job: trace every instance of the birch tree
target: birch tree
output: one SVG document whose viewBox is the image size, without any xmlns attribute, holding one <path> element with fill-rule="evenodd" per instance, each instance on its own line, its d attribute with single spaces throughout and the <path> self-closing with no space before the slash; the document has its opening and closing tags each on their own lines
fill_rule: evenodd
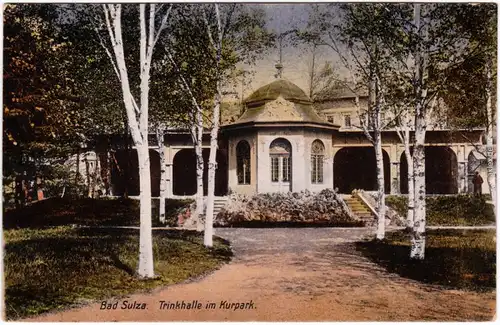
<svg viewBox="0 0 500 325">
<path fill-rule="evenodd" d="M 195 151 L 197 176 L 196 209 L 194 216 L 198 230 L 204 230 L 203 215 L 205 211 L 203 178 L 206 171 L 202 148 L 203 136 L 207 129 L 211 130 L 211 143 L 218 143 L 214 136 L 219 132 L 212 127 L 218 128 L 222 95 L 226 88 L 231 87 L 240 76 L 241 70 L 236 67 L 238 63 L 252 64 L 271 44 L 271 35 L 266 31 L 263 11 L 255 7 L 238 4 L 227 4 L 214 6 L 202 4 L 178 4 L 173 9 L 174 16 L 171 22 L 172 29 L 161 48 L 163 60 L 171 66 L 175 81 L 173 85 L 178 91 L 170 99 L 175 107 L 183 107 L 169 114 L 169 122 L 175 121 L 176 125 L 189 130 Z M 212 150 L 211 158 L 215 159 L 217 150 Z M 215 190 L 215 180 L 212 176 L 212 189 Z M 218 110 L 213 109 L 218 102 Z M 217 160 L 213 160 L 213 168 Z"/>
<path fill-rule="evenodd" d="M 213 113 L 210 137 L 210 150 L 208 166 L 208 191 L 205 218 L 204 245 L 209 247 L 213 247 L 213 229 L 215 186 L 215 172 L 217 167 L 216 156 L 218 145 L 218 137 L 220 117 L 220 105 L 222 98 L 222 81 L 220 77 L 220 67 L 222 56 L 223 39 L 221 17 L 218 4 L 214 3 L 213 7 L 215 12 L 216 21 L 215 32 L 213 26 L 209 23 L 206 11 L 202 11 L 211 48 L 215 53 L 216 92 L 213 101 Z"/>
<path fill-rule="evenodd" d="M 355 94 L 355 99 L 354 103 L 359 115 L 360 127 L 375 150 L 377 183 L 377 224 L 376 239 L 383 239 L 385 235 L 385 216 L 386 212 L 385 197 L 385 183 L 383 163 L 382 138 L 381 134 L 386 125 L 380 118 L 384 110 L 385 74 L 390 61 L 385 50 L 380 36 L 386 26 L 382 24 L 385 18 L 385 5 L 371 4 L 349 4 L 340 6 L 342 15 L 337 17 L 338 5 L 329 5 L 327 10 L 323 5 L 318 6 L 311 16 L 309 23 L 309 32 L 304 33 L 304 38 L 311 40 L 316 44 L 326 46 L 332 49 L 348 72 L 349 80 L 343 84 Z M 368 83 L 369 96 L 367 109 L 360 108 L 359 89 L 366 89 Z"/>
<path fill-rule="evenodd" d="M 208 49 L 212 56 L 213 76 L 212 82 L 213 96 L 211 100 L 210 147 L 208 166 L 208 188 L 205 218 L 204 244 L 208 247 L 213 246 L 213 231 L 215 184 L 215 176 L 217 165 L 218 136 L 220 121 L 220 110 L 224 89 L 237 75 L 233 74 L 236 70 L 231 68 L 239 62 L 251 64 L 270 47 L 273 42 L 273 37 L 265 30 L 264 12 L 255 8 L 234 4 L 219 5 L 215 3 L 211 5 L 202 5 L 201 9 L 208 42 Z"/>
<path fill-rule="evenodd" d="M 496 213 L 496 174 L 494 166 L 494 136 L 496 125 L 496 94 L 495 90 L 496 78 L 497 23 L 497 12 L 496 7 L 490 4 L 468 4 L 456 8 L 448 14 L 456 17 L 457 27 L 460 33 L 466 37 L 468 42 L 466 51 L 464 55 L 463 63 L 448 71 L 448 81 L 445 94 L 445 101 L 449 108 L 445 113 L 449 116 L 451 126 L 460 129 L 470 130 L 485 127 L 484 134 L 486 145 L 476 143 L 476 140 L 464 136 L 486 160 L 487 170 L 487 182 Z"/>
<path fill-rule="evenodd" d="M 136 101 L 128 72 L 122 32 L 122 4 L 103 4 L 102 9 L 103 23 L 108 34 L 108 38 L 103 35 L 97 25 L 96 31 L 102 46 L 111 60 L 115 73 L 120 81 L 124 105 L 126 110 L 127 120 L 132 138 L 138 154 L 140 187 L 140 235 L 139 252 L 138 275 L 143 278 L 154 278 L 152 235 L 150 163 L 148 138 L 149 130 L 149 121 L 148 117 L 150 77 L 151 66 L 154 48 L 169 19 L 171 5 L 169 5 L 165 13 L 159 15 L 162 5 L 149 4 L 149 12 L 147 13 L 147 4 L 139 4 L 139 26 L 140 32 L 139 55 L 140 76 L 139 93 L 139 102 Z M 161 16 L 159 24 L 157 24 L 157 16 Z"/>
<path fill-rule="evenodd" d="M 414 206 L 414 213 L 410 257 L 414 259 L 423 259 L 425 255 L 426 194 L 425 179 L 425 137 L 429 122 L 437 125 L 436 117 L 441 109 L 440 102 L 449 81 L 448 71 L 461 64 L 463 60 L 468 41 L 466 35 L 458 28 L 456 16 L 452 13 L 464 5 L 436 4 L 400 4 L 388 6 L 393 18 L 391 23 L 396 27 L 385 36 L 385 45 L 398 63 L 397 68 L 392 74 L 392 79 L 401 79 L 398 85 L 400 93 L 399 97 L 406 99 L 400 120 L 399 128 L 406 130 L 401 133 L 405 147 L 405 155 L 413 161 L 408 161 L 408 165 L 413 164 Z M 410 131 L 414 131 L 414 137 L 409 142 L 408 138 Z M 414 150 L 411 155 L 408 145 L 408 141 Z"/>
</svg>

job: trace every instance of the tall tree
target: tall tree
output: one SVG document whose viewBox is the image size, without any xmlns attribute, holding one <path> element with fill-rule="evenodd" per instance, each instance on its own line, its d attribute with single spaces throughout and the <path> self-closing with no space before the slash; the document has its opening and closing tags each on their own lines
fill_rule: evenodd
<svg viewBox="0 0 500 325">
<path fill-rule="evenodd" d="M 395 28 L 388 28 L 389 33 L 384 33 L 385 45 L 390 51 L 395 61 L 397 69 L 393 69 L 391 79 L 396 82 L 398 96 L 407 100 L 399 107 L 403 107 L 399 125 L 408 130 L 408 122 L 412 123 L 411 130 L 415 134 L 411 141 L 415 196 L 414 201 L 414 221 L 411 242 L 410 258 L 423 259 L 425 255 L 426 194 L 425 181 L 425 140 L 428 123 L 436 124 L 436 114 L 441 108 L 440 103 L 449 81 L 449 71 L 462 63 L 468 40 L 457 25 L 457 17 L 452 12 L 461 8 L 463 4 L 396 4 L 386 7 L 392 18 L 385 21 Z M 406 144 L 407 157 L 410 151 Z M 405 132 L 405 137 L 409 138 L 409 132 Z"/>
<path fill-rule="evenodd" d="M 361 129 L 375 149 L 377 182 L 377 230 L 376 237 L 382 240 L 385 236 L 385 216 L 386 212 L 385 199 L 385 182 L 383 164 L 382 140 L 381 133 L 385 125 L 381 119 L 384 108 L 385 78 L 389 64 L 390 57 L 383 44 L 382 34 L 387 26 L 383 23 L 387 17 L 385 5 L 375 4 L 345 4 L 340 6 L 332 4 L 333 5 L 318 5 L 311 14 L 307 33 L 303 33 L 303 38 L 315 44 L 330 47 L 339 58 L 343 66 L 348 70 L 350 78 L 344 85 L 356 94 L 355 105 L 358 111 Z M 368 84 L 369 96 L 367 109 L 361 108 L 358 94 L 360 89 L 365 89 Z"/>
<path fill-rule="evenodd" d="M 136 101 L 131 84 L 127 67 L 122 26 L 122 4 L 107 4 L 102 6 L 102 13 L 100 23 L 108 33 L 107 41 L 98 28 L 97 33 L 102 42 L 103 47 L 111 60 L 116 74 L 121 83 L 122 94 L 127 116 L 127 121 L 133 141 L 138 153 L 140 190 L 140 234 L 139 253 L 138 276 L 145 278 L 154 277 L 151 218 L 151 191 L 149 145 L 148 137 L 149 133 L 149 98 L 150 74 L 154 49 L 159 38 L 169 19 L 171 5 L 161 5 L 149 4 L 149 12 L 146 14 L 146 4 L 139 4 L 139 28 L 140 32 L 139 55 L 140 80 L 139 87 L 139 102 Z M 160 11 L 166 8 L 165 12 Z"/>
<path fill-rule="evenodd" d="M 443 98 L 449 109 L 444 112 L 449 118 L 451 127 L 468 130 L 485 127 L 485 133 L 486 147 L 482 143 L 478 145 L 472 139 L 467 139 L 473 143 L 478 153 L 484 156 L 487 166 L 487 181 L 493 202 L 496 208 L 496 175 L 494 167 L 494 134 L 496 126 L 496 94 L 494 85 L 496 84 L 497 16 L 496 6 L 489 4 L 469 4 L 460 6 L 449 11 L 449 15 L 455 17 L 457 31 L 467 39 L 467 47 L 464 53 L 463 62 L 447 71 L 448 82 L 444 91 Z"/>
</svg>

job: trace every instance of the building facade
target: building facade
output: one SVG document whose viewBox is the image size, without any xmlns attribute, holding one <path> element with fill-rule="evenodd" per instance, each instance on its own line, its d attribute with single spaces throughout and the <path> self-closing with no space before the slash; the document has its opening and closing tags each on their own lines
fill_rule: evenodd
<svg viewBox="0 0 500 325">
<path fill-rule="evenodd" d="M 347 91 L 326 102 L 313 104 L 303 90 L 287 80 L 279 79 L 260 88 L 244 101 L 245 110 L 236 120 L 221 126 L 217 156 L 216 196 L 224 196 L 230 193 L 248 194 L 308 190 L 315 192 L 328 188 L 349 194 L 353 189 L 376 190 L 376 166 L 374 149 L 359 127 L 359 115 L 354 101 L 355 95 Z M 466 131 L 451 131 L 431 124 L 426 136 L 426 185 L 428 194 L 451 194 L 472 192 L 472 176 L 477 170 L 486 179 L 485 159 L 475 149 L 475 145 L 481 144 L 484 130 Z M 152 196 L 159 196 L 161 170 L 166 171 L 165 185 L 167 197 L 192 197 L 196 191 L 196 170 L 194 150 L 190 134 L 178 131 L 166 131 L 164 148 L 158 148 L 151 140 Z M 407 164 L 403 146 L 395 130 L 388 129 L 382 132 L 382 140 L 386 194 L 407 194 Z M 137 155 L 134 151 L 116 150 L 111 159 L 109 153 L 96 155 L 108 161 L 110 169 L 107 193 L 113 195 L 122 195 L 126 190 L 129 195 L 138 195 Z M 203 138 L 203 154 L 206 167 L 209 153 L 209 133 Z M 165 166 L 160 165 L 158 150 L 165 150 Z M 361 105 L 366 105 L 367 95 L 363 94 L 359 97 Z M 486 180 L 483 185 L 483 193 L 488 193 Z M 206 191 L 207 176 L 205 172 L 204 185 Z"/>
</svg>

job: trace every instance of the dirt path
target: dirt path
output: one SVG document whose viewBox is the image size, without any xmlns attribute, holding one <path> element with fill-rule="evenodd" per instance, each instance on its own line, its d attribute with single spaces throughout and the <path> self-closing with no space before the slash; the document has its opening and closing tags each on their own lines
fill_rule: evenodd
<svg viewBox="0 0 500 325">
<path fill-rule="evenodd" d="M 491 320 L 495 311 L 495 293 L 478 293 L 444 289 L 439 287 L 426 285 L 388 273 L 362 256 L 354 250 L 352 242 L 368 233 L 368 229 L 351 229 L 310 228 L 306 229 L 216 229 L 217 234 L 232 241 L 235 252 L 235 260 L 214 273 L 198 281 L 169 287 L 147 294 L 132 295 L 128 298 L 107 302 L 112 303 L 118 302 L 117 310 L 100 310 L 101 303 L 92 304 L 85 307 L 33 318 L 28 321 L 229 321 L 392 321 L 437 320 L 444 321 Z M 160 309 L 160 301 L 174 303 L 184 301 L 186 305 L 194 300 L 201 304 L 202 309 Z M 121 310 L 124 301 L 147 304 L 145 310 Z M 222 300 L 234 305 L 230 309 L 221 308 Z M 207 302 L 215 302 L 215 309 L 206 309 Z M 236 306 L 247 308 L 234 310 L 236 303 L 248 303 Z"/>
</svg>

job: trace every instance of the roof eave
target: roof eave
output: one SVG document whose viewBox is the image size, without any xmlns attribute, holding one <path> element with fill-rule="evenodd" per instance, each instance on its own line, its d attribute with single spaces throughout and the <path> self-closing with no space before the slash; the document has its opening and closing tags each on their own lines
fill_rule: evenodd
<svg viewBox="0 0 500 325">
<path fill-rule="evenodd" d="M 282 121 L 270 122 L 272 121 L 265 122 L 261 122 L 249 121 L 251 122 L 234 123 L 227 125 L 221 127 L 221 130 L 230 131 L 240 129 L 250 128 L 285 127 L 297 127 L 318 128 L 328 130 L 332 130 L 337 131 L 340 129 L 340 125 L 333 124 L 325 122 L 303 121 Z"/>
</svg>

